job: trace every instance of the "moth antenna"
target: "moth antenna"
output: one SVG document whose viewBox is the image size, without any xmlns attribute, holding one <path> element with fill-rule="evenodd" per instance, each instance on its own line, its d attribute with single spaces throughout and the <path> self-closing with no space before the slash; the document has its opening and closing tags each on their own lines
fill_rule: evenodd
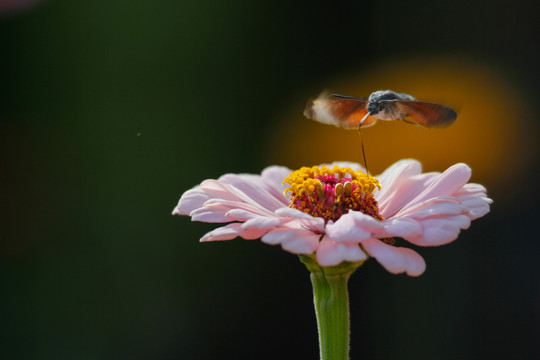
<svg viewBox="0 0 540 360">
<path fill-rule="evenodd" d="M 358 129 L 358 133 L 360 137 L 361 142 L 361 146 L 363 158 L 364 163 L 366 171 L 366 174 L 369 175 L 368 165 L 367 162 L 365 152 L 361 130 L 364 120 L 370 115 L 369 111 L 362 119 L 359 124 Z"/>
</svg>

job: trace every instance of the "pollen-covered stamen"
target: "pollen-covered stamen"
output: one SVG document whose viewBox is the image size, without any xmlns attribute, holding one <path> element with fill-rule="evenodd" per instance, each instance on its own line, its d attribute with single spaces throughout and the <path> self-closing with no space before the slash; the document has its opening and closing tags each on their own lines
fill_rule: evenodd
<svg viewBox="0 0 540 360">
<path fill-rule="evenodd" d="M 352 183 L 350 181 L 346 181 L 344 185 L 344 194 L 346 197 L 350 197 L 352 193 L 353 188 L 352 187 Z"/>
<path fill-rule="evenodd" d="M 342 183 L 337 183 L 334 189 L 335 195 L 337 198 L 343 195 L 344 187 Z"/>
<path fill-rule="evenodd" d="M 379 220 L 384 220 L 379 214 L 377 203 L 373 196 L 373 192 L 380 188 L 378 180 L 369 175 L 346 167 L 342 168 L 336 165 L 331 169 L 325 166 L 319 167 L 304 167 L 291 173 L 283 182 L 290 185 L 285 191 L 286 196 L 290 196 L 290 207 L 298 209 L 316 217 L 322 217 L 327 221 L 331 220 L 335 221 L 350 210 L 360 211 Z"/>
</svg>

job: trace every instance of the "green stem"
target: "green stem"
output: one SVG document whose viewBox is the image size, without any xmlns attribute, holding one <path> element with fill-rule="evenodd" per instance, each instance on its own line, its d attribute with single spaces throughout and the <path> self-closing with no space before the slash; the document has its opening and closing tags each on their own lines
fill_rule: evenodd
<svg viewBox="0 0 540 360">
<path fill-rule="evenodd" d="M 307 266 L 311 273 L 310 277 L 312 282 L 319 337 L 320 355 L 320 360 L 349 360 L 349 305 L 347 283 L 350 276 L 362 263 L 346 263 L 333 267 L 322 267 L 318 265 L 313 257 L 309 256 L 301 255 L 300 259 Z"/>
<path fill-rule="evenodd" d="M 315 309 L 317 318 L 321 360 L 349 360 L 349 308 L 347 286 L 349 274 L 329 276 L 321 272 L 316 273 L 311 273 L 311 279 L 313 287 Z"/>
</svg>

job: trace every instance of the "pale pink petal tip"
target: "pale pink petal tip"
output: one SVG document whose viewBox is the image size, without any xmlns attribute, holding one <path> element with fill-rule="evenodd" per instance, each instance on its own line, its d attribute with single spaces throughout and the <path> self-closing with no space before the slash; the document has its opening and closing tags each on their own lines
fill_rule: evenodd
<svg viewBox="0 0 540 360">
<path fill-rule="evenodd" d="M 261 239 L 265 243 L 273 245 L 280 244 L 284 250 L 297 254 L 312 254 L 319 246 L 319 240 L 321 236 L 305 229 L 278 228 L 263 235 Z"/>
<path fill-rule="evenodd" d="M 357 242 L 369 238 L 372 233 L 369 225 L 382 227 L 378 221 L 367 215 L 357 212 L 352 211 L 347 214 L 342 216 L 337 222 L 326 225 L 326 234 L 335 241 L 346 242 L 351 242 L 349 241 Z"/>
<path fill-rule="evenodd" d="M 202 191 L 199 186 L 196 187 L 185 192 L 181 197 L 178 204 L 173 211 L 172 215 L 189 215 L 194 210 L 202 207 L 205 202 L 209 199 L 209 196 Z"/>
<path fill-rule="evenodd" d="M 367 256 L 361 249 L 358 243 L 350 242 L 337 242 L 332 240 L 325 236 L 320 243 L 316 256 L 317 262 L 322 266 L 336 266 L 343 262 L 356 262 L 366 260 Z"/>
<path fill-rule="evenodd" d="M 231 240 L 237 237 L 241 237 L 248 240 L 260 238 L 267 230 L 255 229 L 257 228 L 243 229 L 240 223 L 232 223 L 227 225 L 213 230 L 205 234 L 200 240 L 201 242 Z"/>
<path fill-rule="evenodd" d="M 371 238 L 361 243 L 370 256 L 375 258 L 386 270 L 394 274 L 405 273 L 410 276 L 419 276 L 425 271 L 426 265 L 424 259 L 417 253 L 411 249 L 391 246 L 375 238 Z"/>
</svg>

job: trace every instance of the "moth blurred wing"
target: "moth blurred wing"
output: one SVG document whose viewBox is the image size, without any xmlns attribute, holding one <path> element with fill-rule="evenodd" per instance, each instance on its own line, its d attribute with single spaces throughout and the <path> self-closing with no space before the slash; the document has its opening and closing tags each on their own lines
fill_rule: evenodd
<svg viewBox="0 0 540 360">
<path fill-rule="evenodd" d="M 358 129 L 361 120 L 367 113 L 367 99 L 362 98 L 346 97 L 339 95 L 321 95 L 316 99 L 309 102 L 304 112 L 304 116 L 325 124 L 329 124 L 348 129 Z M 363 124 L 363 127 L 373 125 L 377 119 L 368 115 Z"/>
<path fill-rule="evenodd" d="M 408 122 L 411 121 L 427 128 L 440 128 L 449 126 L 457 119 L 457 113 L 449 107 L 443 105 L 418 101 L 396 101 L 395 106 L 405 115 L 404 120 Z"/>
</svg>

